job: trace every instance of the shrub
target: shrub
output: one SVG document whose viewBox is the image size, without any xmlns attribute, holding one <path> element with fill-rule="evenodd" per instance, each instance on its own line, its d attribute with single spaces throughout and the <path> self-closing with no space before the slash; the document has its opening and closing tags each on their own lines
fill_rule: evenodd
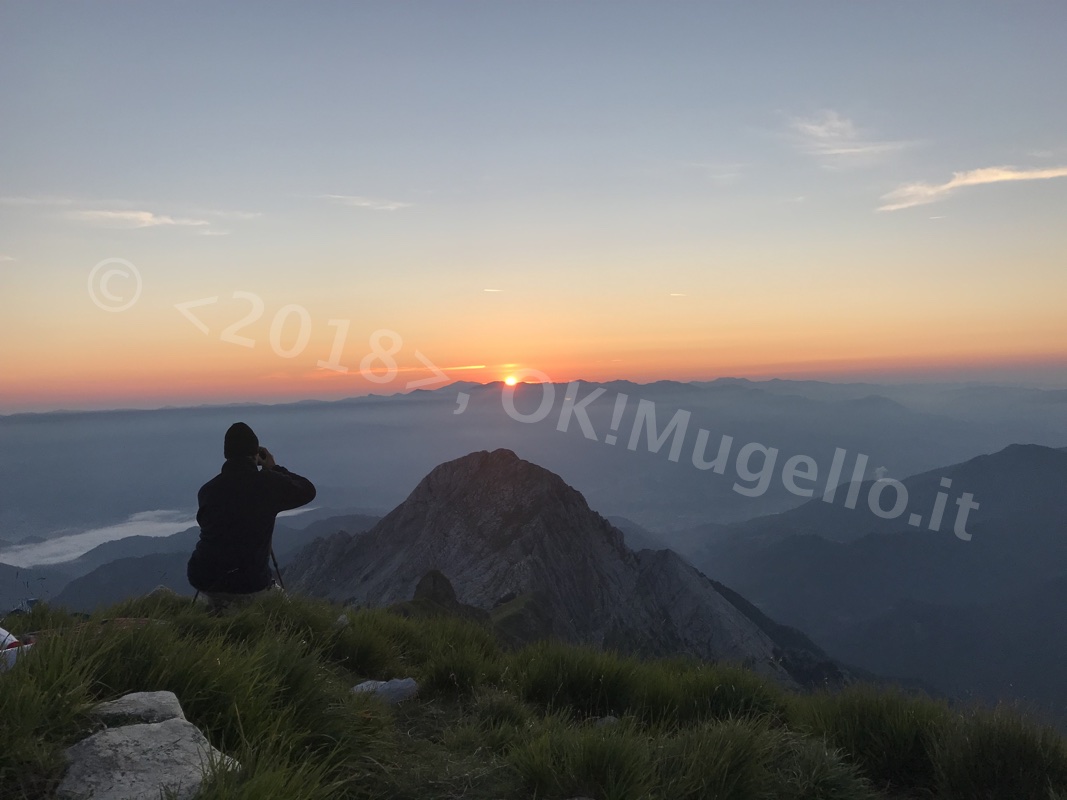
<svg viewBox="0 0 1067 800">
<path fill-rule="evenodd" d="M 600 716 L 624 713 L 634 702 L 638 694 L 637 663 L 633 660 L 583 647 L 574 647 L 555 642 L 541 642 L 525 648 L 514 655 L 511 661 L 519 694 L 523 699 L 550 709 L 571 709 L 583 716 Z"/>
<path fill-rule="evenodd" d="M 938 796 L 950 800 L 998 800 L 1002 798 L 1044 798 L 1052 792 L 1067 793 L 1067 746 L 1059 733 L 1050 728 L 1039 726 L 1017 714 L 1005 709 L 994 711 L 978 711 L 955 721 L 935 745 L 935 753 Z"/>
<path fill-rule="evenodd" d="M 767 728 L 766 724 L 756 720 L 731 720 L 709 722 L 681 730 L 664 740 L 656 752 L 657 780 L 661 796 L 683 800 L 700 800 L 711 797 L 721 800 L 749 800 L 767 796 L 773 781 L 773 775 L 770 768 L 778 745 L 778 735 Z"/>
<path fill-rule="evenodd" d="M 851 687 L 836 694 L 823 693 L 795 700 L 793 707 L 795 719 L 800 728 L 840 749 L 859 766 L 863 774 L 876 786 L 907 790 L 932 789 L 935 783 L 933 744 L 943 734 L 950 715 L 946 705 L 927 698 L 910 697 L 897 691 L 866 686 Z"/>
<path fill-rule="evenodd" d="M 557 797 L 594 796 L 603 800 L 636 800 L 647 796 L 654 780 L 648 739 L 631 725 L 624 723 L 603 727 L 568 725 L 561 717 L 550 718 L 541 731 L 524 744 L 514 748 L 508 759 L 537 797 Z"/>
<path fill-rule="evenodd" d="M 858 767 L 848 761 L 840 750 L 829 748 L 824 740 L 790 734 L 783 737 L 781 748 L 775 762 L 776 783 L 772 795 L 777 800 L 874 800 L 880 796 L 871 787 L 869 782 L 861 776 Z"/>
</svg>

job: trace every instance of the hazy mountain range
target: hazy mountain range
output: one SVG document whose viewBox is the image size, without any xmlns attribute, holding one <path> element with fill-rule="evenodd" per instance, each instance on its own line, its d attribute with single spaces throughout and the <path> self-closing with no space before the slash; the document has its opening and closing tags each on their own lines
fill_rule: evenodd
<svg viewBox="0 0 1067 800">
<path fill-rule="evenodd" d="M 1067 508 L 1062 499 L 1067 480 L 1067 450 L 1016 444 L 1001 451 L 905 479 L 911 509 L 932 510 L 939 493 L 950 494 L 941 531 L 914 528 L 901 520 L 880 520 L 862 503 L 854 511 L 816 498 L 793 510 L 732 525 L 705 527 L 679 535 L 657 536 L 647 531 L 634 532 L 647 547 L 651 540 L 680 548 L 690 562 L 738 591 L 774 619 L 803 630 L 832 655 L 880 674 L 919 678 L 952 696 L 1013 697 L 1067 719 L 1067 686 L 1057 665 L 1067 639 Z M 954 499 L 965 489 L 983 500 L 967 523 L 968 541 L 953 534 Z M 858 496 L 865 497 L 874 482 L 864 482 Z M 946 491 L 941 484 L 946 477 L 953 486 Z"/>
<path fill-rule="evenodd" d="M 222 460 L 222 435 L 231 422 L 246 420 L 284 466 L 314 479 L 322 506 L 386 514 L 433 466 L 477 450 L 505 447 L 554 472 L 584 493 L 594 508 L 658 531 L 676 531 L 709 522 L 735 522 L 792 508 L 803 502 L 775 480 L 759 498 L 735 492 L 733 466 L 722 475 L 691 466 L 698 428 L 710 431 L 708 450 L 713 450 L 721 436 L 732 436 L 736 450 L 750 441 L 780 450 L 780 462 L 797 453 L 829 465 L 836 448 L 869 456 L 867 479 L 880 467 L 898 479 L 1022 442 L 1067 447 L 1067 392 L 992 386 L 835 384 L 804 381 L 723 380 L 702 384 L 579 383 L 574 401 L 587 416 L 595 442 L 582 431 L 580 412 L 570 416 L 562 432 L 568 385 L 556 384 L 540 422 L 518 422 L 504 410 L 502 384 L 454 384 L 440 390 L 327 402 L 151 410 L 0 415 L 0 538 L 14 543 L 28 536 L 50 537 L 74 530 L 122 522 L 133 514 L 152 509 L 179 509 L 193 516 L 197 488 L 217 472 Z M 644 435 L 629 449 L 639 399 L 653 404 L 660 431 L 679 409 L 691 414 L 678 461 L 669 460 L 671 442 L 653 454 Z M 547 390 L 536 384 L 515 388 L 515 409 L 531 419 Z M 627 394 L 613 445 L 606 443 L 618 395 Z M 456 415 L 458 394 L 468 394 L 466 410 Z M 604 392 L 588 405 L 579 405 L 599 388 Z"/>
<path fill-rule="evenodd" d="M 623 645 L 641 652 L 681 651 L 747 659 L 782 670 L 782 652 L 808 653 L 793 664 L 799 676 L 828 658 L 882 675 L 921 681 L 950 696 L 1019 699 L 1067 720 L 1067 692 L 1059 670 L 1067 629 L 1067 514 L 1061 499 L 1067 476 L 1067 392 L 984 386 L 882 386 L 809 382 L 724 380 L 705 384 L 592 384 L 518 387 L 509 414 L 500 385 L 461 384 L 433 392 L 325 403 L 0 417 L 0 539 L 47 538 L 115 522 L 152 508 L 195 514 L 195 492 L 221 465 L 221 433 L 235 418 L 249 421 L 286 466 L 315 480 L 321 504 L 302 518 L 278 520 L 276 548 L 284 570 L 315 593 L 358 602 L 407 600 L 423 569 L 441 568 L 466 604 L 499 611 L 520 596 L 538 601 L 511 608 L 573 640 Z M 15 568 L 0 562 L 0 605 L 39 596 L 82 609 L 147 591 L 161 583 L 192 595 L 183 575 L 198 529 L 191 528 L 166 537 L 127 537 L 50 567 Z M 445 486 L 458 498 L 465 481 L 441 479 L 440 469 L 479 451 L 516 453 L 514 470 L 485 466 L 488 485 L 512 486 L 502 498 L 486 493 L 482 511 L 438 505 L 430 487 Z M 706 468 L 726 435 L 733 443 L 722 472 L 693 465 L 701 434 Z M 885 510 L 904 489 L 907 507 L 888 520 L 871 509 L 872 489 Z M 790 490 L 782 475 L 788 461 L 810 498 Z M 817 467 L 818 479 L 807 480 L 790 459 L 805 456 Z M 962 539 L 954 530 L 965 494 L 973 500 Z M 743 446 L 753 446 L 746 476 L 736 460 Z M 759 472 L 774 458 L 763 492 Z M 456 414 L 459 391 L 468 395 L 464 412 Z M 600 597 L 585 597 L 588 585 L 602 586 Z"/>
</svg>

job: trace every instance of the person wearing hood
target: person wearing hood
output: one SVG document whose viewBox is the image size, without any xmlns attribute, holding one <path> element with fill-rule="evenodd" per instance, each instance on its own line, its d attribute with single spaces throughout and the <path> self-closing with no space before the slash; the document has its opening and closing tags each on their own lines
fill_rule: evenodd
<svg viewBox="0 0 1067 800">
<path fill-rule="evenodd" d="M 276 587 L 271 572 L 272 540 L 276 516 L 280 512 L 304 506 L 315 498 L 316 490 L 311 481 L 280 466 L 247 424 L 237 421 L 226 431 L 224 442 L 224 463 L 219 474 L 203 485 L 198 492 L 197 522 L 201 530 L 199 540 L 188 562 L 187 575 L 190 585 L 207 598 L 214 611 L 245 602 Z"/>
</svg>

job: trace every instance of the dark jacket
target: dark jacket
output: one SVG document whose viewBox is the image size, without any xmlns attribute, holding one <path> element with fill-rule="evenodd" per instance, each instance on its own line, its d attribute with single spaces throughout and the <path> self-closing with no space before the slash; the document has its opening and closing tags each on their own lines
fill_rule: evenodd
<svg viewBox="0 0 1067 800">
<path fill-rule="evenodd" d="M 199 541 L 188 563 L 187 576 L 190 584 L 199 591 L 241 594 L 260 591 L 270 586 L 272 579 L 269 561 L 276 513 L 302 506 L 315 499 L 316 489 L 310 481 L 279 466 L 260 471 L 250 459 L 228 459 L 223 465 L 220 474 L 201 487 L 198 494 L 199 509 L 196 517 L 201 530 Z"/>
</svg>

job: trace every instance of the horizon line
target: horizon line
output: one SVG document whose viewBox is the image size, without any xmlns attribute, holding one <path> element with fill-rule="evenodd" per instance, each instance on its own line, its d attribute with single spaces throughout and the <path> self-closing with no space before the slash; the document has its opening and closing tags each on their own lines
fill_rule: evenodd
<svg viewBox="0 0 1067 800">
<path fill-rule="evenodd" d="M 307 397 L 269 402 L 250 400 L 222 402 L 208 402 L 185 405 L 171 403 L 157 406 L 121 406 L 98 408 L 51 408 L 43 410 L 23 410 L 0 413 L 0 420 L 13 417 L 73 414 L 140 413 L 167 411 L 214 410 L 229 408 L 276 408 L 284 406 L 307 404 L 328 404 L 408 396 L 423 393 L 431 394 L 447 390 L 458 385 L 485 388 L 499 386 L 503 389 L 519 386 L 536 386 L 546 382 L 521 380 L 514 385 L 507 385 L 503 379 L 481 383 L 474 381 L 456 380 L 435 389 L 417 388 L 385 394 L 380 394 L 370 391 L 365 394 L 331 398 Z M 1053 387 L 1036 385 L 1032 382 L 1001 380 L 906 380 L 887 382 L 867 380 L 832 380 L 824 378 L 800 378 L 720 376 L 716 378 L 684 380 L 665 378 L 644 382 L 623 378 L 607 380 L 589 380 L 578 378 L 566 381 L 546 381 L 554 386 L 565 386 L 574 382 L 595 386 L 623 383 L 639 386 L 652 386 L 665 383 L 695 386 L 727 382 L 758 384 L 765 383 L 815 383 L 839 386 L 893 386 L 897 387 L 920 386 L 925 387 L 944 386 L 1002 388 L 1021 388 L 1042 392 L 1067 391 L 1067 386 Z"/>
</svg>

